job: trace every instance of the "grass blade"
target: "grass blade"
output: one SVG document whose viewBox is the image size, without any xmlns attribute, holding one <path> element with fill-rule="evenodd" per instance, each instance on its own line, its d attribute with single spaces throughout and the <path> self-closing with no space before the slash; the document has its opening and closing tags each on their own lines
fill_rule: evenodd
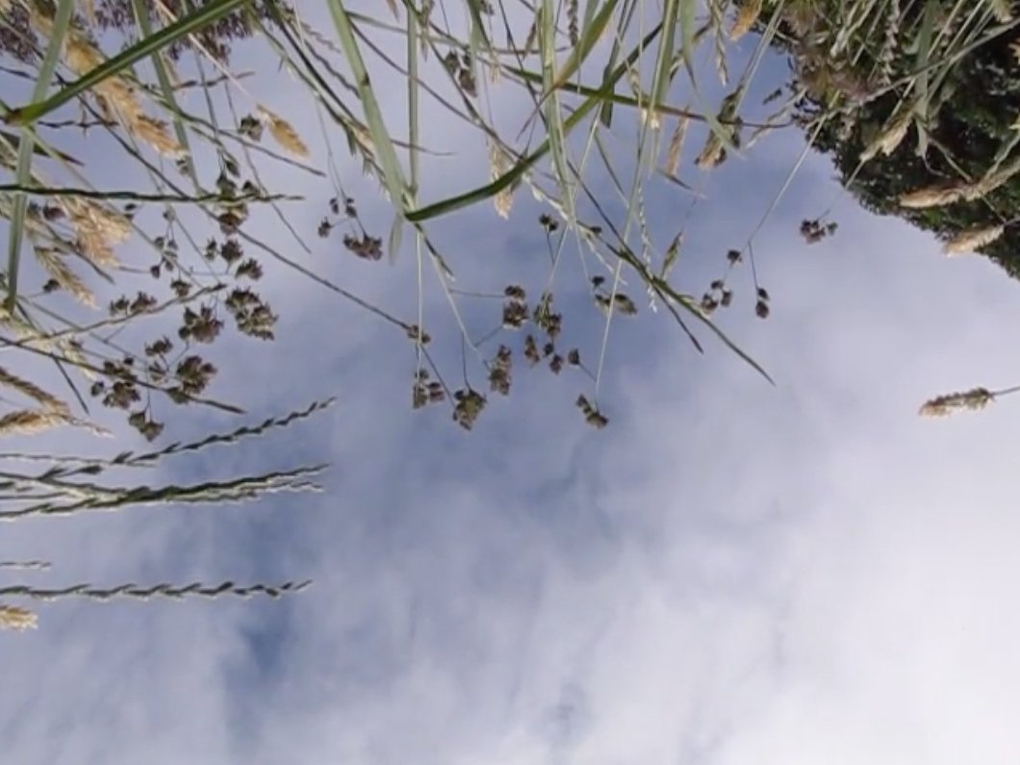
<svg viewBox="0 0 1020 765">
<path fill-rule="evenodd" d="M 599 41 L 609 22 L 619 0 L 608 0 L 585 28 L 577 46 L 573 50 L 558 74 L 554 76 L 550 84 L 536 108 L 540 108 L 549 97 L 557 90 L 561 89 L 574 75 Z M 542 5 L 542 25 L 550 28 L 555 32 L 555 18 L 551 8 L 546 9 L 546 5 L 552 6 L 550 2 Z M 614 80 L 620 79 L 617 75 Z"/>
<path fill-rule="evenodd" d="M 651 114 L 664 100 L 671 81 L 670 70 L 672 61 L 678 10 L 678 0 L 667 0 L 663 13 L 663 35 L 661 41 L 651 88 L 652 98 L 650 109 Z"/>
<path fill-rule="evenodd" d="M 171 113 L 176 138 L 179 144 L 185 151 L 188 158 L 192 157 L 188 136 L 181 118 L 181 113 L 174 95 L 173 87 L 161 56 L 157 51 L 150 56 L 155 70 L 165 105 Z M 142 0 L 132 0 L 135 18 L 144 38 L 152 37 L 154 33 L 149 16 L 148 9 Z M 200 188 L 193 161 L 187 161 L 187 170 L 197 192 Z"/>
<path fill-rule="evenodd" d="M 31 124 L 82 94 L 104 80 L 121 72 L 135 63 L 170 45 L 193 32 L 216 21 L 242 6 L 251 0 L 212 0 L 208 4 L 196 9 L 169 26 L 129 47 L 100 66 L 66 86 L 44 101 L 34 98 L 32 103 L 9 111 L 4 119 L 7 124 L 24 125 Z"/>
<path fill-rule="evenodd" d="M 28 209 L 28 199 L 24 193 L 16 193 L 14 197 L 9 232 L 7 274 L 7 294 L 5 305 L 8 314 L 13 314 L 17 303 L 18 277 L 25 217 Z M 74 8 L 74 0 L 60 0 L 50 35 L 50 41 L 45 55 L 39 69 L 38 76 L 33 92 L 33 101 L 44 97 L 55 72 L 59 56 Z M 35 138 L 33 129 L 29 125 L 22 130 L 16 169 L 17 184 L 26 186 L 31 178 L 31 167 Z"/>
<path fill-rule="evenodd" d="M 540 13 L 539 38 L 539 46 L 543 78 L 543 96 L 549 144 L 557 181 L 569 224 L 574 225 L 574 213 L 573 196 L 570 192 L 570 179 L 567 166 L 565 144 L 565 134 L 555 78 L 555 18 L 552 0 L 543 0 Z M 572 58 L 579 52 L 576 48 Z"/>
<path fill-rule="evenodd" d="M 345 56 L 353 74 L 356 88 L 364 110 L 368 128 L 382 168 L 383 180 L 393 205 L 401 212 L 405 211 L 404 192 L 406 185 L 393 142 L 386 128 L 382 113 L 374 94 L 369 75 L 359 49 L 350 20 L 341 0 L 329 0 L 329 6 Z"/>
</svg>

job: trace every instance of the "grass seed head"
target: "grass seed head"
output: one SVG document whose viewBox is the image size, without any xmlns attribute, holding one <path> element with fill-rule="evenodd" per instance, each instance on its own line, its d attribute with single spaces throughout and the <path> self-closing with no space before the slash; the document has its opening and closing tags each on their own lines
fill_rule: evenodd
<svg viewBox="0 0 1020 765">
<path fill-rule="evenodd" d="M 20 434 L 33 434 L 67 422 L 67 416 L 61 412 L 50 410 L 17 410 L 0 417 L 0 436 Z"/>
<path fill-rule="evenodd" d="M 931 186 L 906 193 L 899 198 L 899 206 L 911 209 L 923 209 L 951 204 L 964 197 L 964 188 L 958 184 L 950 186 Z"/>
<path fill-rule="evenodd" d="M 1001 225 L 970 229 L 959 234 L 947 242 L 943 249 L 944 253 L 950 256 L 969 253 L 995 241 L 1003 235 L 1005 227 Z"/>
<path fill-rule="evenodd" d="M 984 408 L 990 403 L 994 401 L 995 395 L 984 387 L 978 387 L 967 391 L 938 396 L 924 403 L 918 413 L 923 417 L 945 417 L 961 410 L 979 410 Z"/>
<path fill-rule="evenodd" d="M 762 9 L 762 0 L 746 0 L 740 7 L 732 27 L 729 33 L 729 37 L 732 42 L 738 40 L 742 37 L 752 28 L 758 19 Z"/>
<path fill-rule="evenodd" d="M 306 145 L 290 123 L 264 107 L 259 107 L 258 112 L 259 116 L 266 125 L 275 141 L 286 150 L 299 157 L 306 158 L 310 155 Z"/>
<path fill-rule="evenodd" d="M 37 628 L 37 616 L 32 612 L 24 608 L 4 604 L 0 604 L 0 629 L 16 631 L 23 631 Z"/>
</svg>

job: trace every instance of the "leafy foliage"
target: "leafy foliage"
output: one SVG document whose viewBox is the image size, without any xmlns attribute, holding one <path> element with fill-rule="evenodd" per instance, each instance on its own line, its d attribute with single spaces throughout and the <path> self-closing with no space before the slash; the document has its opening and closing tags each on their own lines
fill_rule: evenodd
<svg viewBox="0 0 1020 765">
<path fill-rule="evenodd" d="M 1010 3 L 961 3 L 939 0 L 923 3 L 873 2 L 868 13 L 862 5 L 821 0 L 810 4 L 796 3 L 785 12 L 779 44 L 794 55 L 801 99 L 799 119 L 817 149 L 832 156 L 844 184 L 865 208 L 883 215 L 895 214 L 949 242 L 968 232 L 1006 225 L 1001 237 L 977 249 L 1004 267 L 1012 275 L 1020 278 L 1020 228 L 1012 224 L 1020 205 L 1020 131 L 1020 32 L 1000 8 Z M 939 200 L 911 204 L 909 196 L 923 190 L 948 192 Z"/>
</svg>

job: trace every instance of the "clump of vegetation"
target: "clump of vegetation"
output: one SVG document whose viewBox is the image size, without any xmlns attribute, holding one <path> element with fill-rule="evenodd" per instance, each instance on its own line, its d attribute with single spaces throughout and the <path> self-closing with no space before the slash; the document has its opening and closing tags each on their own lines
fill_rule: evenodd
<svg viewBox="0 0 1020 765">
<path fill-rule="evenodd" d="M 524 16 L 492 3 L 465 2 L 459 14 L 435 15 L 432 2 L 389 4 L 373 17 L 355 13 L 339 0 L 328 1 L 330 27 L 316 29 L 295 6 L 276 1 L 209 0 L 196 5 L 156 0 L 98 0 L 92 3 L 7 0 L 0 46 L 17 64 L 7 74 L 37 83 L 28 102 L 6 106 L 0 152 L 13 177 L 0 198 L 0 213 L 10 221 L 5 308 L 17 348 L 87 374 L 89 395 L 103 406 L 124 411 L 128 423 L 151 441 L 161 435 L 176 404 L 237 408 L 207 396 L 219 370 L 207 347 L 229 329 L 259 340 L 273 340 L 277 313 L 253 288 L 269 263 L 294 269 L 398 328 L 413 343 L 412 405 L 449 405 L 453 421 L 470 430 L 484 409 L 483 379 L 493 393 L 509 394 L 514 356 L 534 367 L 542 359 L 554 375 L 571 366 L 585 373 L 591 400 L 598 401 L 613 320 L 638 315 L 640 295 L 625 290 L 633 278 L 652 306 L 660 302 L 700 351 L 689 320 L 704 326 L 756 367 L 710 320 L 713 310 L 731 305 L 734 290 L 713 285 L 702 301 L 669 283 L 683 233 L 658 255 L 644 213 L 644 186 L 657 174 L 689 189 L 678 176 L 685 135 L 693 122 L 706 130 L 696 166 L 710 170 L 741 146 L 742 133 L 752 124 L 757 137 L 781 122 L 746 123 L 739 113 L 746 89 L 768 44 L 766 39 L 719 110 L 703 113 L 668 103 L 697 46 L 740 38 L 755 19 L 716 0 L 694 28 L 688 2 L 672 4 L 644 38 L 635 37 L 634 2 L 614 0 L 579 11 L 576 2 L 544 2 Z M 467 327 L 464 304 L 494 293 L 452 286 L 458 259 L 443 251 L 430 223 L 463 207 L 491 201 L 500 217 L 511 218 L 515 195 L 525 186 L 548 207 L 537 220 L 548 248 L 548 274 L 525 273 L 500 290 L 520 289 L 493 329 Z M 266 188 L 267 166 L 279 161 L 329 181 L 331 201 L 316 230 L 320 238 L 336 237 L 351 256 L 372 262 L 397 257 L 411 234 L 418 282 L 411 314 L 376 306 L 249 233 L 253 208 L 271 208 L 298 247 L 311 250 L 284 210 L 299 199 Z M 433 154 L 421 139 L 425 100 L 486 135 L 491 181 L 442 201 L 419 201 L 422 158 Z M 242 72 L 233 72 L 229 49 L 243 40 L 276 59 L 308 92 L 320 118 L 328 172 L 310 163 L 309 145 L 298 129 L 248 89 Z M 388 234 L 371 230 L 343 183 L 329 136 L 338 128 L 365 173 L 375 177 L 398 215 Z M 100 135 L 150 179 L 151 190 L 108 189 L 93 167 L 64 150 L 62 136 L 78 127 Z M 461 382 L 440 366 L 422 312 L 430 269 L 459 329 Z M 604 315 L 567 320 L 554 305 L 567 249 L 575 249 L 592 283 L 592 306 Z M 536 109 L 527 122 L 545 136 L 536 143 L 509 136 L 507 128 L 486 117 L 497 83 L 532 95 Z M 626 109 L 639 118 L 638 160 L 628 181 L 602 150 L 603 167 L 594 166 L 592 149 Z M 396 137 L 382 116 L 371 78 L 385 76 L 407 78 L 407 141 Z M 602 320 L 601 345 L 584 353 L 593 365 L 564 363 L 581 349 L 559 345 L 575 326 Z M 627 207 L 624 220 L 611 219 L 587 177 L 607 171 Z M 108 338 L 156 316 L 178 315 L 177 329 L 159 328 L 131 349 Z M 64 295 L 88 308 L 107 303 L 109 317 L 82 323 L 47 308 Z M 580 76 L 612 30 L 616 32 L 601 81 L 585 85 Z M 150 273 L 153 285 L 100 297 L 92 274 L 114 285 L 131 282 L 124 273 Z M 383 52 L 381 34 L 406 37 L 406 59 L 399 63 Z M 44 282 L 26 292 L 24 256 L 30 256 Z M 122 263 L 118 251 L 135 240 L 150 255 Z M 189 89 L 200 90 L 206 114 L 184 109 Z M 546 284 L 532 304 L 517 285 L 538 281 Z M 121 50 L 106 52 L 99 44 L 111 31 L 121 34 Z M 670 119 L 676 121 L 665 153 L 658 149 L 660 131 Z M 215 176 L 194 160 L 201 153 L 215 158 Z M 754 311 L 764 318 L 768 310 L 759 296 Z M 46 85 L 55 78 L 64 85 L 51 95 Z M 51 412 L 47 424 L 72 423 Z M 753 292 L 763 291 L 753 270 Z M 156 227 L 149 213 L 162 210 Z"/>
<path fill-rule="evenodd" d="M 796 64 L 795 91 L 799 97 L 798 117 L 817 149 L 832 155 L 845 186 L 863 206 L 876 213 L 896 215 L 943 238 L 947 255 L 979 251 L 996 261 L 1014 276 L 1020 276 L 1020 231 L 1015 214 L 1020 200 L 1020 123 L 1020 39 L 1015 4 L 1009 0 L 958 1 L 954 0 L 842 2 L 792 0 L 773 12 L 780 25 L 776 42 L 791 53 Z"/>
</svg>

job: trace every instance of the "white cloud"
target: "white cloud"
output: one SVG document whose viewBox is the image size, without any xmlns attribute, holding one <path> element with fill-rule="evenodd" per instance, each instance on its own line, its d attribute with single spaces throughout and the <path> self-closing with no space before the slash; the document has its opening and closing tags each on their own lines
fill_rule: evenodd
<svg viewBox="0 0 1020 765">
<path fill-rule="evenodd" d="M 151 509 L 124 515 L 6 526 L 0 557 L 50 557 L 58 567 L 33 581 L 315 577 L 315 588 L 281 603 L 48 606 L 34 635 L 2 634 L 6 693 L 0 699 L 5 761 L 20 763 L 178 762 L 287 764 L 553 763 L 557 765 L 793 763 L 1014 762 L 1020 742 L 1011 724 L 1020 709 L 1019 625 L 1009 609 L 1020 566 L 1012 550 L 1019 522 L 1012 508 L 1012 400 L 946 423 L 918 420 L 915 408 L 929 395 L 978 384 L 1008 385 L 1020 380 L 1011 331 L 1020 317 L 1012 283 L 985 262 L 944 262 L 924 235 L 845 207 L 836 239 L 805 249 L 795 231 L 807 199 L 828 199 L 827 164 L 815 158 L 756 248 L 760 276 L 774 297 L 770 321 L 749 319 L 747 273 L 739 273 L 737 314 L 721 318 L 778 378 L 775 390 L 708 338 L 701 358 L 673 331 L 647 321 L 616 327 L 603 396 L 614 424 L 602 434 L 587 430 L 572 407 L 573 383 L 519 371 L 524 390 L 506 405 L 496 401 L 474 435 L 460 434 L 443 414 L 408 412 L 408 352 L 375 343 L 388 329 L 335 313 L 334 299 L 286 282 L 279 295 L 283 327 L 277 356 L 238 352 L 229 377 L 261 411 L 340 391 L 338 408 L 272 444 L 217 453 L 217 463 L 185 462 L 179 473 L 292 462 L 321 443 L 336 461 L 326 494 L 313 498 L 274 498 L 255 507 Z M 703 212 L 713 229 L 679 266 L 694 289 L 714 271 L 738 224 L 752 226 L 758 211 L 722 201 Z M 346 278 L 382 297 L 405 272 L 342 266 Z M 467 216 L 446 236 L 465 247 L 479 241 L 489 224 Z M 514 230 L 484 240 L 497 259 Z M 488 261 L 464 257 L 469 274 L 486 271 Z"/>
</svg>

